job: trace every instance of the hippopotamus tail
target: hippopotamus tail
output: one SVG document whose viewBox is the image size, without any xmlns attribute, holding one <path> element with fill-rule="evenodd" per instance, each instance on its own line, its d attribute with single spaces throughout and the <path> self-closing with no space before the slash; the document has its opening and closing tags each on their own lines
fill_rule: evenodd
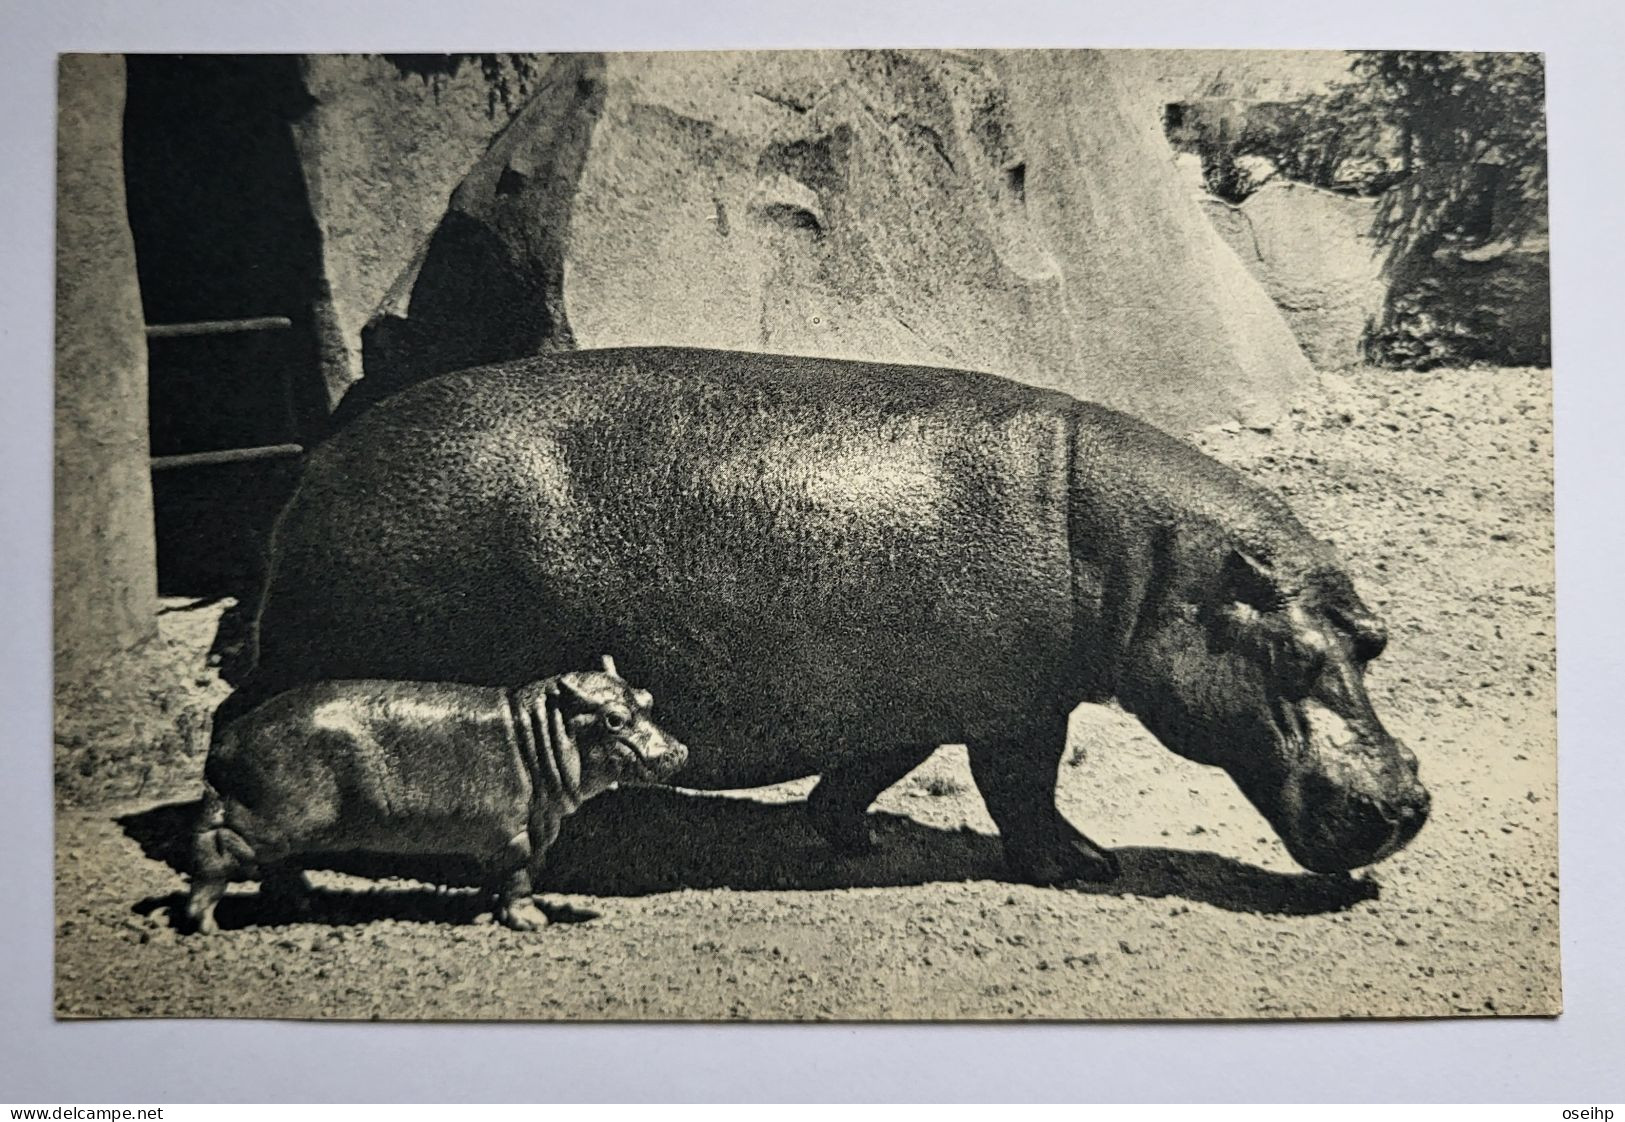
<svg viewBox="0 0 1625 1122">
<path fill-rule="evenodd" d="M 227 824 L 224 802 L 213 783 L 206 781 L 193 833 L 192 875 L 206 877 L 228 870 L 253 869 L 255 862 L 254 850 L 236 829 Z"/>
</svg>

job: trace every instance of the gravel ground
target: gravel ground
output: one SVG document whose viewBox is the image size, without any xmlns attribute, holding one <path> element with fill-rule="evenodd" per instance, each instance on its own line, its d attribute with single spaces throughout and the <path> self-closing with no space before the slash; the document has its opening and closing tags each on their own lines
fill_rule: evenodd
<svg viewBox="0 0 1625 1122">
<path fill-rule="evenodd" d="M 799 804 L 812 782 L 717 796 L 658 790 L 613 793 L 589 805 L 566 827 L 543 898 L 554 925 L 531 936 L 490 925 L 469 891 L 317 873 L 315 911 L 304 923 L 263 909 L 244 885 L 221 905 L 219 937 L 178 937 L 166 918 L 184 881 L 166 862 L 196 786 L 202 743 L 197 717 L 225 692 L 204 661 L 218 606 L 165 613 L 161 649 L 177 686 L 153 697 L 159 734 L 117 722 L 85 726 L 67 706 L 58 730 L 57 1007 L 59 1015 L 482 1019 L 1230 1018 L 1550 1014 L 1559 1011 L 1550 373 L 1525 369 L 1400 373 L 1372 370 L 1324 381 L 1274 432 L 1218 431 L 1201 438 L 1208 451 L 1285 494 L 1309 525 L 1339 543 L 1370 603 L 1388 618 L 1393 642 L 1368 679 L 1384 721 L 1417 752 L 1434 798 L 1434 818 L 1410 848 L 1353 881 L 1304 875 L 1224 774 L 1171 756 L 1120 712 L 1080 710 L 1061 775 L 1061 807 L 1093 838 L 1118 848 L 1126 870 L 1120 883 L 1088 891 L 1001 883 L 996 842 L 960 749 L 946 748 L 882 797 L 874 813 L 882 851 L 857 861 L 834 863 L 805 824 Z"/>
</svg>

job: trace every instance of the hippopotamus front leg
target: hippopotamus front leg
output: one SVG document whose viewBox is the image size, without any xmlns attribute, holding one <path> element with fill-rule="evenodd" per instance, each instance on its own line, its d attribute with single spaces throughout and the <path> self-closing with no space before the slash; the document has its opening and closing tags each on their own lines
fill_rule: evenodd
<svg viewBox="0 0 1625 1122">
<path fill-rule="evenodd" d="M 971 771 L 989 812 L 1000 832 L 1007 869 L 1014 878 L 1035 884 L 1054 884 L 1074 880 L 1104 882 L 1116 879 L 1120 870 L 1117 858 L 1070 825 L 1055 806 L 1057 775 L 1066 740 L 1066 720 L 1064 715 L 1057 720 L 1035 724 L 1032 728 L 1001 738 L 972 741 L 968 746 Z"/>
<path fill-rule="evenodd" d="M 495 899 L 494 917 L 498 923 L 517 931 L 534 931 L 548 925 L 548 918 L 534 903 L 532 874 L 533 848 L 529 829 L 514 836 L 508 843 L 498 864 L 500 871 L 492 888 Z"/>
<path fill-rule="evenodd" d="M 874 841 L 867 818 L 867 810 L 880 794 L 917 766 L 934 750 L 933 746 L 909 745 L 887 750 L 883 749 L 824 773 L 808 798 L 807 807 L 813 827 L 830 846 L 843 855 L 860 855 L 874 849 Z"/>
</svg>

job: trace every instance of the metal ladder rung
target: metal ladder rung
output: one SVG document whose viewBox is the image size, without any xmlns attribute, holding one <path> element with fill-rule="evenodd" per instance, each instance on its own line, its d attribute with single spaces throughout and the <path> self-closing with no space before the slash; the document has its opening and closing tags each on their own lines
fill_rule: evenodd
<svg viewBox="0 0 1625 1122">
<path fill-rule="evenodd" d="M 204 321 L 185 323 L 157 324 L 146 324 L 145 335 L 150 339 L 215 335 L 288 329 L 292 327 L 292 319 L 282 316 L 265 316 L 231 320 Z"/>
<path fill-rule="evenodd" d="M 292 457 L 302 455 L 305 449 L 299 444 L 281 444 L 151 457 L 150 466 L 152 471 L 244 462 L 267 459 Z"/>
</svg>

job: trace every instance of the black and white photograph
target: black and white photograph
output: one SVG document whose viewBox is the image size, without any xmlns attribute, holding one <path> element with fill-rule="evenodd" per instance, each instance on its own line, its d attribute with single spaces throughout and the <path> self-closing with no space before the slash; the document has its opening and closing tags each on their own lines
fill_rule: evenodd
<svg viewBox="0 0 1625 1122">
<path fill-rule="evenodd" d="M 1551 1017 L 1560 1013 L 1552 356 L 1545 57 L 1534 50 L 867 49 L 447 54 L 64 54 L 57 60 L 54 539 L 55 1017 L 367 1021 L 1029 1021 Z"/>
</svg>

